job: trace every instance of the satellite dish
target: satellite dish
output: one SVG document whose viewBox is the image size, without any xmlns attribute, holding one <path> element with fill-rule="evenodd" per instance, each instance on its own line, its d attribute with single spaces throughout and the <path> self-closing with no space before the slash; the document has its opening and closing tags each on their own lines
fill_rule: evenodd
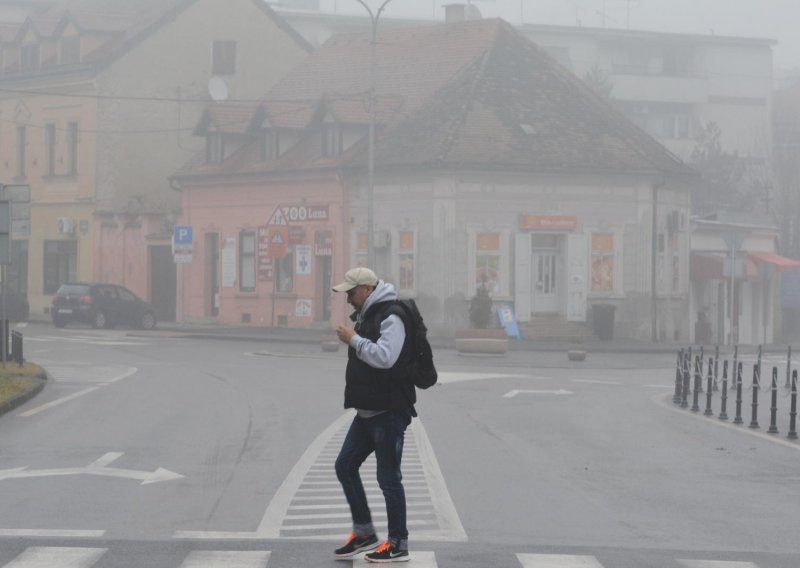
<svg viewBox="0 0 800 568">
<path fill-rule="evenodd" d="M 229 92 L 226 82 L 220 77 L 215 76 L 209 80 L 208 87 L 209 94 L 212 100 L 216 102 L 220 102 L 224 101 L 228 98 Z"/>
</svg>

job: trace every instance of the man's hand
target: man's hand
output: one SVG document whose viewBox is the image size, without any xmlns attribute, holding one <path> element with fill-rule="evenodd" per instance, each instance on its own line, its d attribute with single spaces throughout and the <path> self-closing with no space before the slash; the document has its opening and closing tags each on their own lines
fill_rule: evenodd
<svg viewBox="0 0 800 568">
<path fill-rule="evenodd" d="M 351 338 L 356 335 L 356 332 L 352 329 L 348 327 L 340 325 L 336 328 L 336 333 L 340 341 L 348 345 Z"/>
</svg>

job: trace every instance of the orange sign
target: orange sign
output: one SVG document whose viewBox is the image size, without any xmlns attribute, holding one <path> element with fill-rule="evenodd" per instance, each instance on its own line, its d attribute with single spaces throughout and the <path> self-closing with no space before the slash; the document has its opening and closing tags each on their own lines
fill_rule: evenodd
<svg viewBox="0 0 800 568">
<path fill-rule="evenodd" d="M 476 249 L 480 251 L 496 251 L 500 249 L 500 235 L 497 233 L 480 233 L 476 235 Z"/>
<path fill-rule="evenodd" d="M 269 226 L 268 231 L 268 257 L 277 259 L 286 257 L 289 238 L 288 235 L 288 226 Z"/>
<path fill-rule="evenodd" d="M 564 215 L 533 215 L 521 214 L 519 224 L 520 229 L 547 230 L 554 230 L 563 231 L 574 230 L 577 226 L 577 217 Z"/>
<path fill-rule="evenodd" d="M 414 248 L 414 233 L 410 231 L 404 231 L 399 233 L 399 246 L 400 250 L 407 251 L 412 251 Z"/>
</svg>

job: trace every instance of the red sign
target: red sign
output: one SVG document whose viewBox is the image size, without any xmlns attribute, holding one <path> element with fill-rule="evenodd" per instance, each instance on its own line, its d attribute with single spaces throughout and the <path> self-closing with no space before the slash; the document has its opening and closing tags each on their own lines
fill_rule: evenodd
<svg viewBox="0 0 800 568">
<path fill-rule="evenodd" d="M 577 217 L 565 215 L 528 215 L 524 214 L 520 216 L 519 225 L 520 229 L 549 230 L 566 231 L 574 230 L 577 226 Z"/>
</svg>

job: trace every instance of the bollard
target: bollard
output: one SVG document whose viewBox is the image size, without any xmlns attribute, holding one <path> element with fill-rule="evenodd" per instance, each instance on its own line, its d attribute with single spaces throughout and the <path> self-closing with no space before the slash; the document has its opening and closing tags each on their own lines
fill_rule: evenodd
<svg viewBox="0 0 800 568">
<path fill-rule="evenodd" d="M 797 409 L 797 370 L 794 370 L 792 375 L 791 392 L 791 399 L 790 422 L 789 431 L 786 438 L 793 439 L 797 439 L 796 423 Z"/>
<path fill-rule="evenodd" d="M 684 362 L 683 375 L 683 381 L 681 397 L 681 408 L 688 408 L 688 395 L 690 387 L 690 380 L 691 348 L 690 348 L 688 353 L 686 354 Z"/>
<path fill-rule="evenodd" d="M 681 401 L 682 375 L 682 369 L 684 354 L 684 350 L 681 348 L 678 353 L 677 357 L 676 370 L 675 387 L 675 391 L 673 397 L 673 403 L 678 405 Z"/>
<path fill-rule="evenodd" d="M 732 384 L 735 384 L 736 380 L 736 376 L 738 365 L 737 367 L 738 351 L 738 345 L 734 345 L 734 349 L 733 360 L 731 371 L 732 375 Z"/>
<path fill-rule="evenodd" d="M 718 373 L 719 349 L 719 345 L 715 345 L 714 366 L 714 372 L 713 391 L 719 391 L 718 380 L 719 376 Z"/>
<path fill-rule="evenodd" d="M 710 416 L 714 415 L 711 409 L 712 393 L 712 382 L 713 358 L 709 358 L 708 363 L 707 379 L 706 400 L 706 407 L 703 415 Z"/>
<path fill-rule="evenodd" d="M 779 431 L 777 427 L 777 367 L 773 366 L 772 378 L 771 395 L 770 420 L 770 425 L 768 429 L 768 433 L 777 434 Z"/>
<path fill-rule="evenodd" d="M 700 362 L 700 372 L 701 378 L 699 388 L 699 393 L 703 393 L 703 383 L 702 379 L 704 359 L 704 347 L 702 344 L 700 347 L 700 352 L 699 356 Z"/>
<path fill-rule="evenodd" d="M 792 349 L 790 344 L 788 347 L 787 357 L 786 378 L 785 388 L 790 388 L 791 361 L 791 357 Z"/>
<path fill-rule="evenodd" d="M 700 410 L 699 403 L 699 396 L 701 387 L 702 379 L 702 361 L 698 355 L 695 361 L 694 387 L 693 398 L 693 404 L 690 411 L 697 412 Z"/>
<path fill-rule="evenodd" d="M 759 382 L 760 380 L 762 365 L 762 345 L 759 345 L 758 348 L 757 356 L 758 374 Z"/>
<path fill-rule="evenodd" d="M 727 397 L 727 389 L 728 367 L 728 362 L 726 359 L 723 363 L 722 388 L 721 399 L 721 408 L 720 413 L 718 417 L 721 420 L 727 420 L 728 418 L 726 411 Z"/>
<path fill-rule="evenodd" d="M 743 422 L 741 411 L 742 411 L 742 363 L 738 362 L 734 375 L 734 381 L 736 385 L 736 399 L 735 403 L 736 409 L 736 414 L 733 423 L 736 424 L 742 424 Z"/>
<path fill-rule="evenodd" d="M 758 395 L 760 379 L 759 370 L 760 368 L 758 363 L 756 363 L 753 368 L 752 397 L 752 410 L 751 421 L 748 428 L 756 429 L 759 428 L 757 417 L 758 403 Z"/>
</svg>

